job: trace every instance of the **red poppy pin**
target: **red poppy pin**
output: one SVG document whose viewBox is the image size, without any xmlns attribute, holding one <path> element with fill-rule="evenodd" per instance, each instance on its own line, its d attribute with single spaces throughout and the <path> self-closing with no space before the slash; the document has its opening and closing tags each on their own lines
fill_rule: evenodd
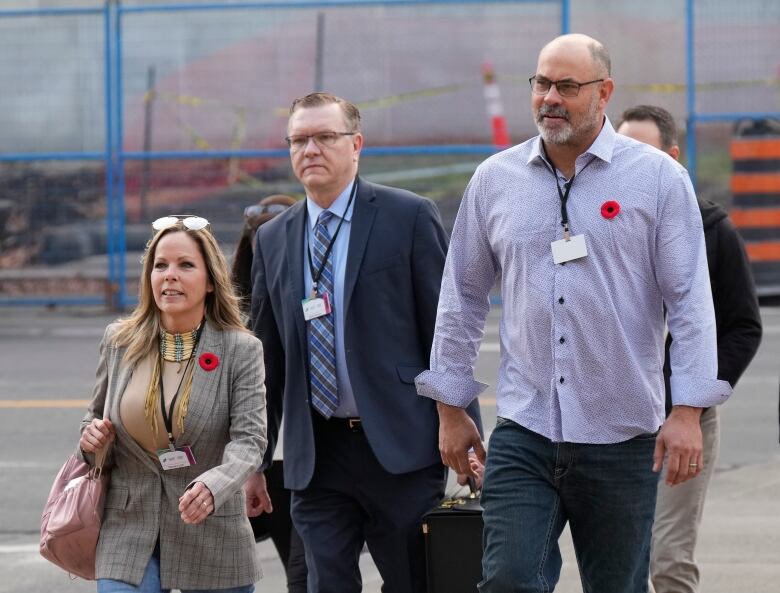
<svg viewBox="0 0 780 593">
<path fill-rule="evenodd" d="M 603 203 L 601 207 L 601 213 L 603 217 L 607 219 L 611 219 L 615 217 L 619 214 L 620 210 L 620 204 L 616 201 L 612 200 L 608 200 Z"/>
<path fill-rule="evenodd" d="M 208 352 L 204 352 L 199 358 L 199 363 L 202 369 L 208 372 L 210 372 L 217 368 L 219 364 L 219 357 L 215 354 Z"/>
</svg>

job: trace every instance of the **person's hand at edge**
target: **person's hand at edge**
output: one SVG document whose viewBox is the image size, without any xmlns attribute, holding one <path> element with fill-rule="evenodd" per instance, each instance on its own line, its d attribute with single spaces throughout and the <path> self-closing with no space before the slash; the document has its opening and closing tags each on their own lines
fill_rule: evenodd
<svg viewBox="0 0 780 593">
<path fill-rule="evenodd" d="M 665 454 L 668 458 L 667 469 L 665 480 L 668 485 L 675 486 L 699 475 L 704 468 L 703 447 L 700 418 L 703 409 L 686 406 L 674 406 L 671 413 L 662 426 L 657 437 L 653 460 L 653 471 L 658 472 L 662 470 Z"/>
<path fill-rule="evenodd" d="M 273 512 L 273 506 L 267 488 L 265 475 L 261 472 L 257 472 L 250 475 L 244 485 L 244 490 L 246 494 L 246 512 L 249 517 L 253 517 L 258 516 L 264 512 L 269 513 Z"/>
<path fill-rule="evenodd" d="M 214 501 L 212 493 L 203 482 L 194 482 L 191 487 L 186 490 L 179 500 L 179 509 L 183 522 L 189 524 L 198 524 L 205 520 L 208 515 L 214 511 Z"/>
<path fill-rule="evenodd" d="M 83 429 L 79 442 L 79 446 L 84 453 L 97 453 L 109 444 L 115 439 L 115 429 L 110 420 L 106 420 L 95 418 Z"/>
<path fill-rule="evenodd" d="M 474 482 L 474 488 L 479 491 L 482 487 L 484 475 L 485 466 L 477 457 L 475 452 L 471 451 L 469 453 L 469 461 L 472 472 L 471 474 L 457 474 L 457 482 L 460 486 L 464 486 L 468 484 L 469 478 L 472 478 Z"/>
<path fill-rule="evenodd" d="M 437 402 L 437 407 L 439 418 L 439 446 L 442 462 L 457 473 L 472 477 L 476 479 L 478 475 L 472 467 L 469 456 L 469 452 L 472 448 L 477 461 L 481 464 L 485 463 L 486 453 L 477 428 L 474 422 L 462 408 Z"/>
</svg>

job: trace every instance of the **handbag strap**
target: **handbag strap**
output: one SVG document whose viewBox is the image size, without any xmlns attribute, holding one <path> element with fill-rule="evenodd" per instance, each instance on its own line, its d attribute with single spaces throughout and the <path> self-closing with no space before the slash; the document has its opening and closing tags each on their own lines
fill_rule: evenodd
<svg viewBox="0 0 780 593">
<path fill-rule="evenodd" d="M 110 441 L 104 448 L 95 453 L 94 477 L 98 479 L 102 473 L 104 465 L 110 451 L 112 444 Z M 109 394 L 111 389 L 110 383 L 106 391 L 106 397 L 104 401 L 103 414 L 103 419 L 108 421 L 109 417 L 110 403 Z"/>
<path fill-rule="evenodd" d="M 95 478 L 98 478 L 102 474 L 104 465 L 110 449 L 111 447 L 111 442 L 95 454 L 95 464 L 93 473 Z"/>
</svg>

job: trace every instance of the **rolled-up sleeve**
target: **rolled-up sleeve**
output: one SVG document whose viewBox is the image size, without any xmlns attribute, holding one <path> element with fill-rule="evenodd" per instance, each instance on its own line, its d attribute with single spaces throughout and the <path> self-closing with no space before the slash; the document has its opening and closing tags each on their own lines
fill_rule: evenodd
<svg viewBox="0 0 780 593">
<path fill-rule="evenodd" d="M 453 406 L 466 407 L 488 386 L 473 379 L 473 370 L 489 309 L 489 293 L 496 280 L 497 267 L 486 231 L 483 208 L 485 195 L 481 186 L 482 176 L 479 168 L 466 189 L 455 223 L 445 265 L 436 319 L 436 326 L 430 361 L 430 370 L 424 372 L 415 379 L 418 394 Z"/>
<path fill-rule="evenodd" d="M 717 379 L 717 335 L 701 216 L 687 172 L 683 169 L 674 167 L 671 171 L 662 171 L 660 178 L 662 198 L 659 203 L 656 251 L 656 268 L 657 278 L 667 310 L 668 327 L 673 339 L 670 352 L 672 404 L 696 407 L 708 407 L 723 403 L 732 392 L 729 383 Z"/>
</svg>

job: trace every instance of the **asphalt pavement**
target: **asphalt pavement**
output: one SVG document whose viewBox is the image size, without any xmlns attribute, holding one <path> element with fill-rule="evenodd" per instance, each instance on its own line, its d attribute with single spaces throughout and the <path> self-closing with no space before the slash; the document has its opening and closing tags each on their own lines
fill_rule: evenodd
<svg viewBox="0 0 780 593">
<path fill-rule="evenodd" d="M 77 428 L 92 387 L 98 342 L 106 325 L 115 315 L 93 310 L 1 308 L 0 313 L 0 503 L 0 593 L 94 592 L 94 583 L 69 579 L 66 574 L 43 560 L 37 553 L 39 515 L 55 473 L 77 442 Z M 698 552 L 704 593 L 780 593 L 780 447 L 778 443 L 778 371 L 780 367 L 780 308 L 762 308 L 765 331 L 761 350 L 722 411 L 721 455 L 709 493 L 699 540 Z M 499 309 L 490 313 L 476 374 L 485 383 L 494 384 L 499 352 L 498 339 Z M 266 577 L 256 585 L 258 593 L 286 591 L 281 567 L 270 541 L 259 544 Z M 572 546 L 567 532 L 562 539 L 564 566 L 557 592 L 581 593 Z M 365 593 L 380 593 L 381 579 L 368 553 L 360 558 Z M 480 399 L 487 429 L 495 423 L 495 393 L 492 387 Z"/>
</svg>

